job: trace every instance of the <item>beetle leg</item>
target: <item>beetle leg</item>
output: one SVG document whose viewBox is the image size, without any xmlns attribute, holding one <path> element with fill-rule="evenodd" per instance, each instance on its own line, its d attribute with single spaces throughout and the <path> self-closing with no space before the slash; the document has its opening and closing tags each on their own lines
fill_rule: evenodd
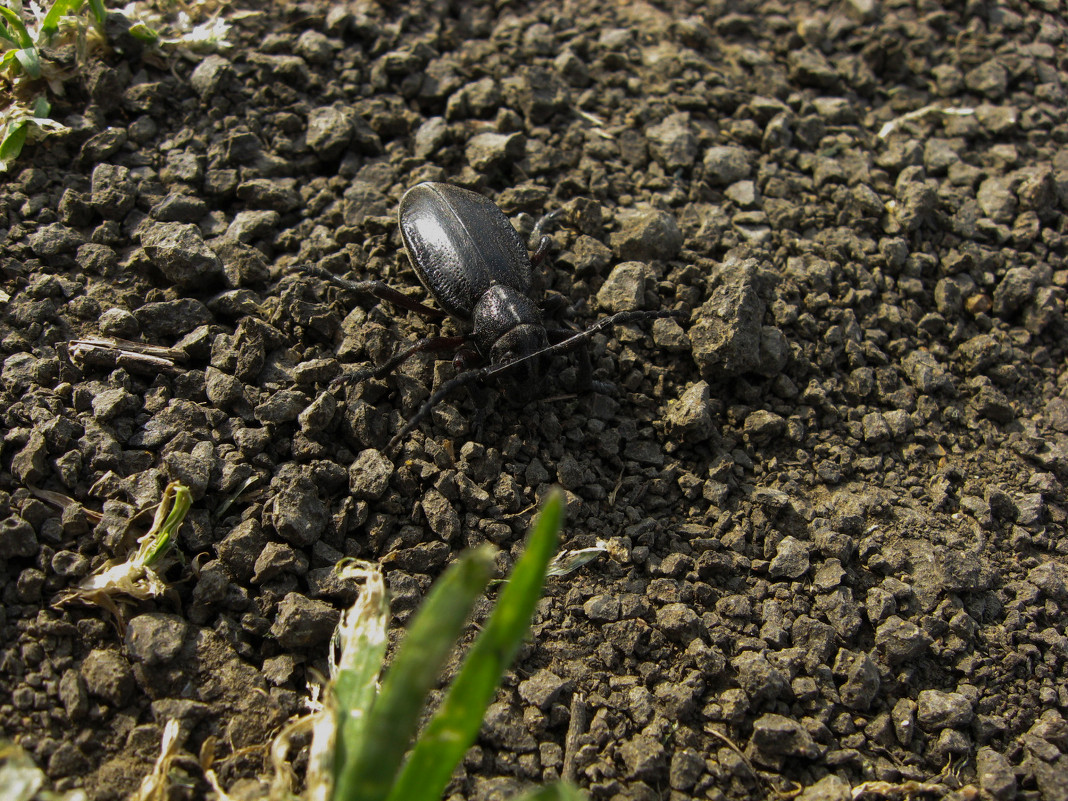
<svg viewBox="0 0 1068 801">
<path fill-rule="evenodd" d="M 515 368 L 519 365 L 535 359 L 567 352 L 582 346 L 596 333 L 613 326 L 632 322 L 682 316 L 682 312 L 670 310 L 650 311 L 624 311 L 602 319 L 584 330 L 548 347 L 497 367 L 486 368 L 486 379 L 495 378 Z"/>
<path fill-rule="evenodd" d="M 316 265 L 304 265 L 303 271 L 348 290 L 363 294 L 368 294 L 390 303 L 395 306 L 424 315 L 431 318 L 441 318 L 447 316 L 446 312 L 428 306 L 408 296 L 378 280 L 353 281 L 339 277 Z"/>
<path fill-rule="evenodd" d="M 487 372 L 487 368 L 479 368 L 462 373 L 447 381 L 439 388 L 407 422 L 403 428 L 391 439 L 387 446 L 387 451 L 393 451 L 398 444 L 426 417 L 438 403 L 459 387 L 471 384 L 484 378 Z"/>
<path fill-rule="evenodd" d="M 587 337 L 574 346 L 577 358 L 575 391 L 580 392 L 595 391 L 604 394 L 611 394 L 611 385 L 604 382 L 592 380 L 593 370 L 588 346 L 589 342 Z M 567 341 L 575 336 L 575 332 L 564 330 L 551 330 L 546 332 L 550 343 L 557 344 Z"/>
<path fill-rule="evenodd" d="M 541 237 L 536 249 L 530 259 L 532 266 L 538 266 L 548 257 L 552 244 L 552 239 L 547 235 Z"/>
<path fill-rule="evenodd" d="M 380 378 L 390 373 L 405 361 L 415 355 L 422 352 L 435 352 L 458 348 L 464 345 L 465 339 L 463 336 L 433 337 L 420 339 L 407 348 L 401 350 L 394 354 L 380 366 L 346 372 L 334 379 L 331 385 L 331 389 L 336 389 L 348 384 L 353 384 L 371 378 Z"/>
<path fill-rule="evenodd" d="M 366 292 L 395 306 L 418 313 L 431 318 L 443 318 L 448 314 L 440 309 L 435 309 L 415 300 L 380 281 L 372 280 L 360 282 L 354 282 L 354 286 L 357 290 Z"/>
<path fill-rule="evenodd" d="M 546 237 L 543 235 L 548 227 L 554 223 L 563 213 L 563 209 L 557 209 L 542 216 L 536 223 L 531 234 L 531 240 L 539 243 L 538 250 L 546 246 L 545 241 Z"/>
</svg>

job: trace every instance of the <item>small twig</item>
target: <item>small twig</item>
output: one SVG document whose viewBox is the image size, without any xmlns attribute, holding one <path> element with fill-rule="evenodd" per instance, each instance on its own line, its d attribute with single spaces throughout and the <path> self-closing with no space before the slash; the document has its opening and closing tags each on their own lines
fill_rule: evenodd
<svg viewBox="0 0 1068 801">
<path fill-rule="evenodd" d="M 565 738 L 564 755 L 561 773 L 561 778 L 572 783 L 575 779 L 575 760 L 579 745 L 580 738 L 585 734 L 587 726 L 587 706 L 583 695 L 577 691 L 573 694 L 570 707 L 568 731 Z"/>
</svg>

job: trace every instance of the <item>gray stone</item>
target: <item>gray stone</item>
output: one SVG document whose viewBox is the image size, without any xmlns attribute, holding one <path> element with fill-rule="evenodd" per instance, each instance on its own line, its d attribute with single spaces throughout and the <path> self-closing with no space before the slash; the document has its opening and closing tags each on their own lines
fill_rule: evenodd
<svg viewBox="0 0 1068 801">
<path fill-rule="evenodd" d="M 39 545 L 36 533 L 31 525 L 18 515 L 12 514 L 0 521 L 0 559 L 28 558 L 37 555 Z"/>
<path fill-rule="evenodd" d="M 98 164 L 92 172 L 90 203 L 97 212 L 106 219 L 120 220 L 134 207 L 137 197 L 137 187 L 128 168 L 109 164 Z"/>
<path fill-rule="evenodd" d="M 261 584 L 269 581 L 285 573 L 289 573 L 300 576 L 306 574 L 309 564 L 307 557 L 295 550 L 287 544 L 269 541 L 256 560 L 254 574 L 251 580 L 253 584 Z"/>
<path fill-rule="evenodd" d="M 225 410 L 243 398 L 243 391 L 244 385 L 236 378 L 209 365 L 206 370 L 205 379 L 206 393 L 209 401 L 218 409 Z"/>
<path fill-rule="evenodd" d="M 844 681 L 838 689 L 843 705 L 861 712 L 867 711 L 878 695 L 881 682 L 878 668 L 867 653 L 854 654 L 842 649 L 836 659 L 835 673 L 844 676 Z"/>
<path fill-rule="evenodd" d="M 373 449 L 366 449 L 359 454 L 349 469 L 350 485 L 350 491 L 357 500 L 376 500 L 384 494 L 395 470 L 394 466 L 380 451 Z"/>
<path fill-rule="evenodd" d="M 875 637 L 876 645 L 881 654 L 893 665 L 918 658 L 926 651 L 930 644 L 930 639 L 918 626 L 893 614 L 877 627 Z"/>
<path fill-rule="evenodd" d="M 90 694 L 101 698 L 114 707 L 123 707 L 132 695 L 135 685 L 133 674 L 129 664 L 121 655 L 112 650 L 96 649 L 89 653 L 82 664 L 80 670 Z"/>
<path fill-rule="evenodd" d="M 802 542 L 791 536 L 787 536 L 778 543 L 776 555 L 772 560 L 769 567 L 769 573 L 774 577 L 797 579 L 804 575 L 810 567 L 810 548 L 808 544 Z"/>
<path fill-rule="evenodd" d="M 249 244 L 261 239 L 272 239 L 278 228 L 281 219 L 279 213 L 273 210 L 256 210 L 251 209 L 238 212 L 227 228 L 225 236 L 228 241 Z"/>
<path fill-rule="evenodd" d="M 88 711 L 88 699 L 86 683 L 79 671 L 72 669 L 68 669 L 64 673 L 59 683 L 59 696 L 68 717 L 72 721 L 78 721 L 85 717 Z"/>
<path fill-rule="evenodd" d="M 696 320 L 689 333 L 693 346 L 693 356 L 704 377 L 710 380 L 728 375 L 736 375 L 757 370 L 761 364 L 762 323 L 766 306 L 758 293 L 756 283 L 756 260 L 743 261 L 731 256 L 724 265 L 721 273 L 722 281 L 713 292 L 711 299 L 696 311 L 694 316 Z"/>
<path fill-rule="evenodd" d="M 328 510 L 320 497 L 318 488 L 314 480 L 306 474 L 290 472 L 284 475 L 281 471 L 271 483 L 273 496 L 265 509 L 265 519 L 269 520 L 279 535 L 294 546 L 305 547 L 318 541 L 326 527 L 329 517 Z"/>
<path fill-rule="evenodd" d="M 763 654 L 750 651 L 733 658 L 731 664 L 736 672 L 738 681 L 754 705 L 763 702 L 772 702 L 790 693 L 788 676 L 771 664 Z"/>
<path fill-rule="evenodd" d="M 1016 797 L 1016 791 L 1017 787 L 1015 773 L 1010 762 L 1005 756 L 987 745 L 978 749 L 976 756 L 976 772 L 981 789 L 987 793 L 997 801 L 1010 801 Z"/>
<path fill-rule="evenodd" d="M 902 364 L 906 374 L 916 389 L 925 394 L 931 394 L 937 392 L 952 392 L 954 388 L 952 377 L 929 351 L 916 349 L 909 352 L 904 358 Z"/>
<path fill-rule="evenodd" d="M 611 272 L 597 294 L 598 307 L 604 311 L 612 313 L 624 311 L 641 310 L 644 306 L 646 285 L 653 281 L 653 272 L 646 263 L 635 261 L 628 261 L 617 265 Z"/>
<path fill-rule="evenodd" d="M 996 288 L 993 295 L 993 310 L 996 315 L 1002 318 L 1007 318 L 1020 309 L 1030 303 L 1034 296 L 1037 284 L 1037 279 L 1035 275 L 1030 269 L 1022 267 L 1015 267 L 1008 270 Z"/>
<path fill-rule="evenodd" d="M 129 339 L 136 338 L 140 332 L 140 327 L 135 317 L 127 310 L 113 307 L 103 311 L 98 320 L 101 333 L 107 336 Z"/>
<path fill-rule="evenodd" d="M 1010 176 L 993 176 L 983 181 L 977 193 L 977 200 L 984 214 L 995 222 L 1009 224 L 1015 219 L 1017 204 L 1017 199 L 1013 189 L 1014 179 Z"/>
<path fill-rule="evenodd" d="M 583 604 L 583 611 L 588 619 L 595 622 L 611 622 L 619 619 L 621 612 L 621 603 L 615 595 L 601 594 L 592 597 Z"/>
<path fill-rule="evenodd" d="M 165 222 L 156 222 L 146 226 L 141 235 L 141 244 L 152 263 L 171 282 L 182 288 L 198 288 L 222 281 L 222 264 L 214 252 L 207 246 L 199 229 L 196 225 Z"/>
<path fill-rule="evenodd" d="M 777 439 L 782 436 L 786 429 L 786 420 L 776 413 L 765 410 L 757 410 L 747 415 L 743 425 L 743 433 L 748 441 L 757 446 L 764 445 Z"/>
<path fill-rule="evenodd" d="M 916 703 L 910 699 L 900 698 L 895 704 L 891 712 L 891 720 L 899 743 L 904 746 L 909 746 L 915 732 Z"/>
<path fill-rule="evenodd" d="M 47 467 L 47 445 L 44 435 L 40 430 L 35 428 L 31 433 L 27 443 L 12 457 L 11 468 L 12 473 L 22 484 L 37 484 L 45 478 Z"/>
<path fill-rule="evenodd" d="M 449 134 L 448 125 L 443 117 L 437 116 L 428 119 L 422 123 L 416 131 L 413 140 L 415 156 L 424 159 L 432 156 L 447 142 Z"/>
<path fill-rule="evenodd" d="M 758 198 L 755 181 L 747 180 L 732 183 L 724 191 L 724 195 L 740 207 L 745 208 L 755 206 Z"/>
<path fill-rule="evenodd" d="M 995 59 L 991 58 L 983 61 L 977 66 L 965 73 L 964 82 L 967 88 L 992 100 L 998 100 L 1005 96 L 1008 83 L 1008 71 Z"/>
<path fill-rule="evenodd" d="M 676 318 L 661 318 L 654 321 L 652 327 L 652 333 L 654 344 L 662 351 L 673 353 L 684 353 L 691 349 L 691 345 L 688 335 Z"/>
<path fill-rule="evenodd" d="M 256 178 L 244 181 L 237 186 L 236 193 L 239 199 L 245 202 L 251 209 L 268 209 L 282 214 L 297 210 L 301 207 L 302 203 L 296 179 L 290 178 Z"/>
<path fill-rule="evenodd" d="M 302 32 L 298 38 L 294 48 L 295 53 L 309 63 L 321 65 L 329 64 L 333 58 L 334 48 L 329 38 L 317 30 L 308 29 Z"/>
<path fill-rule="evenodd" d="M 1068 566 L 1052 559 L 1027 571 L 1027 580 L 1038 588 L 1046 597 L 1058 602 L 1068 601 Z"/>
<path fill-rule="evenodd" d="M 421 502 L 421 506 L 432 531 L 444 541 L 452 541 L 459 536 L 461 527 L 459 516 L 445 496 L 436 489 L 430 489 L 424 496 Z"/>
<path fill-rule="evenodd" d="M 674 440 L 695 443 L 705 441 L 711 437 L 715 429 L 712 413 L 709 384 L 705 381 L 699 381 L 688 388 L 677 401 L 670 405 L 667 417 L 667 432 Z"/>
<path fill-rule="evenodd" d="M 125 637 L 126 652 L 136 661 L 148 665 L 161 665 L 170 662 L 180 653 L 186 637 L 191 633 L 191 627 L 183 618 L 177 615 L 162 613 L 145 613 L 132 619 L 128 625 Z"/>
<path fill-rule="evenodd" d="M 625 778 L 632 780 L 653 780 L 661 776 L 667 766 L 667 752 L 660 739 L 641 734 L 625 742 L 619 747 L 619 754 L 623 761 Z"/>
<path fill-rule="evenodd" d="M 754 722 L 752 735 L 746 753 L 754 760 L 770 767 L 778 768 L 786 757 L 814 759 L 819 756 L 820 751 L 809 732 L 797 720 L 776 714 L 764 714 Z"/>
<path fill-rule="evenodd" d="M 970 699 L 961 693 L 949 692 L 928 689 L 920 691 L 917 697 L 917 718 L 920 725 L 925 731 L 933 732 L 946 728 L 962 728 L 972 721 L 974 714 Z"/>
<path fill-rule="evenodd" d="M 571 682 L 556 675 L 547 669 L 542 669 L 533 674 L 530 678 L 520 683 L 517 690 L 524 702 L 544 711 L 548 710 L 557 700 L 562 692 L 570 686 Z"/>
<path fill-rule="evenodd" d="M 302 392 L 294 390 L 281 390 L 271 393 L 264 402 L 257 405 L 254 410 L 254 416 L 260 423 L 275 425 L 296 421 L 309 402 L 308 397 Z"/>
<path fill-rule="evenodd" d="M 610 238 L 611 246 L 621 259 L 641 261 L 666 261 L 675 257 L 683 246 L 683 236 L 674 217 L 670 212 L 654 209 L 644 209 L 622 216 L 620 230 L 612 234 Z"/>
<path fill-rule="evenodd" d="M 705 760 L 701 754 L 691 749 L 676 749 L 672 754 L 669 767 L 669 785 L 673 790 L 686 791 L 694 787 L 706 769 Z"/>
<path fill-rule="evenodd" d="M 731 146 L 716 146 L 708 149 L 705 153 L 703 160 L 706 178 L 711 184 L 728 185 L 749 177 L 752 169 L 749 153 L 743 148 Z"/>
<path fill-rule="evenodd" d="M 204 497 L 216 462 L 213 443 L 205 441 L 197 444 L 190 453 L 176 452 L 167 453 L 163 460 L 168 480 L 177 481 L 187 486 L 194 500 L 199 500 Z"/>
<path fill-rule="evenodd" d="M 891 434 L 889 426 L 883 414 L 879 412 L 870 412 L 862 417 L 862 425 L 864 441 L 870 443 L 878 443 L 890 439 Z"/>
<path fill-rule="evenodd" d="M 314 401 L 297 416 L 302 431 L 309 434 L 321 433 L 332 421 L 337 411 L 337 400 L 333 393 L 326 391 L 320 393 Z"/>
<path fill-rule="evenodd" d="M 659 124 L 649 127 L 646 131 L 651 153 L 656 160 L 669 172 L 690 167 L 695 162 L 697 151 L 697 140 L 689 126 L 689 113 L 682 112 L 669 115 Z"/>
<path fill-rule="evenodd" d="M 92 404 L 93 414 L 96 419 L 102 422 L 110 421 L 116 417 L 128 415 L 140 409 L 140 401 L 133 395 L 120 387 L 100 391 L 93 397 Z"/>
<path fill-rule="evenodd" d="M 320 159 L 327 160 L 338 158 L 352 140 L 354 131 L 353 121 L 348 111 L 337 106 L 313 108 L 308 114 L 308 120 L 305 138 L 309 147 Z"/>
<path fill-rule="evenodd" d="M 671 639 L 685 643 L 692 641 L 698 634 L 700 626 L 700 618 L 697 614 L 689 605 L 681 603 L 670 603 L 656 610 L 656 626 Z"/>
<path fill-rule="evenodd" d="M 537 742 L 525 726 L 518 706 L 504 700 L 490 705 L 486 712 L 483 723 L 482 736 L 497 748 L 520 753 L 529 753 L 537 750 Z M 504 797 L 511 797 L 512 793 L 507 793 Z"/>
<path fill-rule="evenodd" d="M 230 61 L 218 55 L 211 54 L 201 60 L 190 76 L 190 82 L 195 92 L 203 99 L 207 99 L 222 90 L 226 89 L 235 76 L 234 70 Z"/>
<path fill-rule="evenodd" d="M 59 550 L 52 556 L 51 569 L 55 574 L 64 578 L 79 578 L 87 573 L 89 569 L 89 560 L 81 554 L 70 550 Z"/>
<path fill-rule="evenodd" d="M 246 583 L 250 580 L 254 572 L 256 559 L 267 541 L 258 520 L 250 519 L 241 522 L 215 546 L 216 553 L 228 572 L 235 580 Z"/>
<path fill-rule="evenodd" d="M 44 225 L 29 236 L 29 243 L 33 253 L 48 263 L 55 257 L 76 252 L 85 242 L 85 238 L 78 232 L 59 222 Z"/>
<path fill-rule="evenodd" d="M 797 801 L 852 801 L 851 785 L 846 779 L 834 774 L 829 774 L 808 787 L 797 797 Z"/>
<path fill-rule="evenodd" d="M 468 141 L 465 150 L 466 160 L 471 167 L 480 172 L 492 170 L 506 163 L 521 158 L 525 149 L 525 138 L 520 133 L 504 134 L 485 132 L 474 136 Z"/>
<path fill-rule="evenodd" d="M 308 648 L 322 644 L 329 640 L 340 618 L 340 613 L 328 604 L 314 600 L 295 592 L 286 595 L 278 605 L 275 620 L 269 632 L 283 648 Z"/>
</svg>

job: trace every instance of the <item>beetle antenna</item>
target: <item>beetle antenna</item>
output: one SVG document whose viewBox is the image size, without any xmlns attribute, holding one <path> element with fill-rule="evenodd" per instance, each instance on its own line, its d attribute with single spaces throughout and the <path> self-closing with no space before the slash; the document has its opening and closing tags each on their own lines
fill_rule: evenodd
<svg viewBox="0 0 1068 801">
<path fill-rule="evenodd" d="M 659 319 L 671 317 L 679 318 L 683 317 L 683 312 L 675 310 L 643 310 L 639 311 L 624 311 L 602 319 L 580 332 L 560 342 L 501 365 L 483 369 L 485 379 L 495 378 L 535 359 L 567 352 L 577 347 L 596 333 L 612 326 L 630 323 L 642 320 Z"/>
<path fill-rule="evenodd" d="M 486 367 L 466 371 L 445 382 L 423 405 L 407 422 L 403 428 L 391 439 L 386 448 L 387 452 L 393 451 L 396 447 L 432 410 L 438 403 L 458 388 L 485 378 L 487 371 Z"/>
</svg>

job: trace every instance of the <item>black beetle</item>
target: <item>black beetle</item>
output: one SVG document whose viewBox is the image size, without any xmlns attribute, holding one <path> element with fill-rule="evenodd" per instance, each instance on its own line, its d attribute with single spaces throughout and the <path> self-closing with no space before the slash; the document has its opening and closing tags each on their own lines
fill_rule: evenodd
<svg viewBox="0 0 1068 801">
<path fill-rule="evenodd" d="M 443 309 L 431 308 L 378 281 L 351 282 L 340 279 L 315 265 L 305 268 L 312 274 L 356 291 L 369 293 L 394 305 L 431 317 L 453 316 L 464 332 L 461 336 L 425 338 L 401 350 L 380 366 L 341 377 L 334 384 L 383 376 L 418 352 L 454 350 L 459 373 L 436 391 L 389 442 L 390 451 L 445 397 L 459 387 L 479 382 L 504 382 L 530 399 L 540 391 L 543 364 L 549 356 L 585 346 L 593 334 L 613 325 L 679 315 L 672 311 L 624 311 L 602 319 L 581 332 L 546 329 L 538 306 L 527 296 L 532 283 L 532 259 L 515 229 L 497 206 L 485 196 L 449 184 L 424 182 L 409 189 L 400 200 L 399 221 L 402 238 L 417 275 Z M 551 239 L 542 236 L 533 263 L 540 261 L 547 252 Z"/>
</svg>

